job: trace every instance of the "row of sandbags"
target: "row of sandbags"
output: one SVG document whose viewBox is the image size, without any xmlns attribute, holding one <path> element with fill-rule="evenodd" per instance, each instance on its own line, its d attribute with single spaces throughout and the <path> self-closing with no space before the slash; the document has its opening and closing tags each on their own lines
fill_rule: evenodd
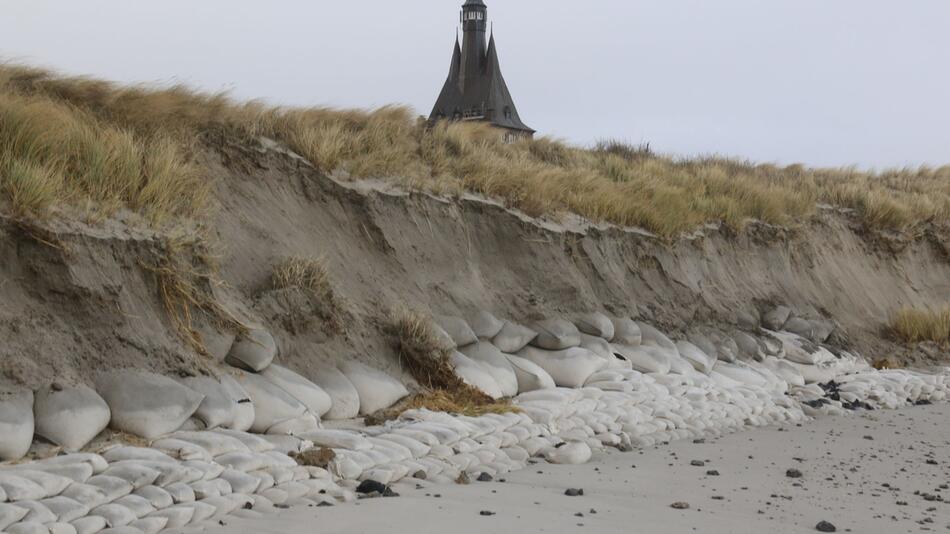
<svg viewBox="0 0 950 534">
<path fill-rule="evenodd" d="M 369 414 L 390 407 L 409 393 L 402 383 L 383 372 L 354 361 L 343 362 L 337 367 L 329 366 L 318 369 L 311 380 L 272 363 L 278 351 L 276 342 L 268 332 L 262 329 L 253 329 L 234 342 L 224 362 L 252 374 L 259 374 L 301 401 L 307 410 L 307 415 L 317 419 L 343 420 Z"/>
<path fill-rule="evenodd" d="M 37 461 L 0 468 L 0 531 L 11 533 L 65 533 L 92 534 L 110 529 L 120 529 L 129 534 L 147 533 L 212 524 L 230 513 L 249 518 L 276 511 L 275 506 L 312 505 L 354 500 L 355 496 L 335 483 L 331 474 L 325 469 L 299 465 L 287 454 L 312 447 L 311 442 L 288 436 L 260 436 L 232 430 L 177 432 L 152 443 L 151 449 L 117 445 L 105 448 L 98 453 L 72 453 Z"/>
<path fill-rule="evenodd" d="M 235 369 L 216 377 L 205 376 L 174 379 L 145 371 L 125 370 L 102 373 L 94 386 L 52 384 L 35 392 L 24 388 L 0 389 L 0 460 L 17 460 L 27 454 L 36 436 L 68 450 L 81 450 L 107 427 L 150 439 L 181 429 L 190 430 L 224 428 L 266 434 L 297 434 L 319 429 L 321 418 L 348 419 L 389 407 L 409 393 L 400 382 L 382 372 L 357 362 L 345 362 L 338 367 L 327 367 L 318 374 L 319 385 L 286 368 L 271 363 L 257 374 Z"/>
<path fill-rule="evenodd" d="M 495 398 L 555 387 L 579 387 L 596 382 L 621 370 L 630 369 L 648 373 L 679 374 L 694 370 L 708 375 L 715 370 L 757 381 L 756 373 L 741 369 L 747 362 L 760 361 L 768 371 L 793 386 L 826 382 L 843 373 L 869 369 L 864 359 L 843 351 L 832 352 L 823 346 L 794 332 L 769 330 L 756 327 L 748 331 L 737 330 L 727 333 L 710 328 L 694 328 L 685 333 L 685 339 L 674 341 L 651 325 L 626 318 L 610 317 L 600 313 L 587 313 L 568 319 L 548 319 L 525 326 L 499 319 L 482 310 L 466 320 L 460 317 L 436 316 L 437 332 L 455 349 L 451 358 L 456 371 L 465 381 Z M 795 317 L 786 309 L 765 317 L 768 323 L 794 323 Z"/>
<path fill-rule="evenodd" d="M 62 520 L 88 508 L 87 515 L 69 523 L 78 532 L 96 532 L 103 519 L 116 525 L 130 520 L 128 532 L 146 532 L 167 517 L 182 523 L 183 507 L 192 510 L 186 525 L 207 520 L 212 509 L 223 515 L 236 503 L 267 508 L 269 502 L 289 503 L 320 495 L 319 487 L 344 500 L 359 481 L 373 480 L 387 484 L 410 480 L 412 484 L 449 482 L 459 476 L 498 475 L 524 466 L 530 457 L 540 457 L 554 463 L 582 463 L 590 460 L 592 452 L 609 446 L 623 449 L 738 430 L 745 426 L 802 421 L 804 405 L 784 392 L 795 389 L 763 363 L 753 362 L 720 362 L 707 374 L 688 368 L 681 373 L 645 373 L 630 369 L 606 370 L 592 386 L 535 390 L 518 396 L 514 403 L 523 412 L 474 418 L 414 410 L 383 426 L 348 430 L 319 429 L 299 436 L 255 435 L 233 430 L 177 432 L 154 441 L 150 450 L 120 447 L 102 452 L 106 467 L 92 455 L 69 455 L 0 471 L 0 487 L 8 504 L 0 518 L 16 517 L 26 508 L 33 510 L 5 530 L 9 532 L 36 532 L 43 528 L 69 532 Z M 843 375 L 839 391 L 867 399 L 886 391 L 936 400 L 949 389 L 946 373 L 931 375 L 919 373 L 870 371 Z M 96 489 L 123 486 L 115 478 L 149 494 L 137 496 L 167 501 L 162 492 L 185 496 L 184 502 L 172 502 L 171 511 L 153 510 L 118 490 L 107 507 Z M 337 454 L 328 467 L 335 481 L 319 468 L 300 468 L 285 455 L 316 446 L 332 449 Z M 45 489 L 31 494 L 23 490 L 24 478 Z M 189 489 L 206 506 L 191 504 Z M 54 513 L 56 521 L 40 507 L 30 501 L 37 501 Z M 83 463 L 93 463 L 93 470 L 75 467 Z M 62 488 L 63 477 L 73 480 Z"/>
</svg>

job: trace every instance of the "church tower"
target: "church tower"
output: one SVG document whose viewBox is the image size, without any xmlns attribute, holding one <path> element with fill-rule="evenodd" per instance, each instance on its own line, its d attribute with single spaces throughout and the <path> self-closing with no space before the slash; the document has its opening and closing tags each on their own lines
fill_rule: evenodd
<svg viewBox="0 0 950 534">
<path fill-rule="evenodd" d="M 488 20 L 487 7 L 482 0 L 466 0 L 462 7 L 460 20 L 463 32 L 461 45 L 456 39 L 449 75 L 429 118 L 430 122 L 442 120 L 487 122 L 505 131 L 505 140 L 511 141 L 521 138 L 531 138 L 536 131 L 522 123 L 501 71 L 494 36 L 488 36 Z"/>
</svg>

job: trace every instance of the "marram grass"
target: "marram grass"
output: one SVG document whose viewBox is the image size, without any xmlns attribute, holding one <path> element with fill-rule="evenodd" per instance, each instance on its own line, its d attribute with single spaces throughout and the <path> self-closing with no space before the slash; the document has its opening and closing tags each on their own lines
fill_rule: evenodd
<svg viewBox="0 0 950 534">
<path fill-rule="evenodd" d="M 84 205 L 106 214 L 124 207 L 154 221 L 205 218 L 213 202 L 213 177 L 195 156 L 204 143 L 221 135 L 247 139 L 265 135 L 285 144 L 322 171 L 352 178 L 384 178 L 413 188 L 447 194 L 478 192 L 535 216 L 557 216 L 570 211 L 597 221 L 643 227 L 666 237 L 718 220 L 738 229 L 752 219 L 785 225 L 810 217 L 820 203 L 852 209 L 872 228 L 900 230 L 928 221 L 946 223 L 950 217 L 950 166 L 863 172 L 852 168 L 824 169 L 754 163 L 722 157 L 676 158 L 654 154 L 649 148 L 609 140 L 587 149 L 546 138 L 506 145 L 494 130 L 478 124 L 442 124 L 430 129 L 409 108 L 390 106 L 374 110 L 294 109 L 269 107 L 256 102 L 238 103 L 221 94 L 205 94 L 179 86 L 163 88 L 120 86 L 99 80 L 62 77 L 42 70 L 10 65 L 0 67 L 0 195 L 18 215 L 41 215 L 54 205 Z"/>
</svg>

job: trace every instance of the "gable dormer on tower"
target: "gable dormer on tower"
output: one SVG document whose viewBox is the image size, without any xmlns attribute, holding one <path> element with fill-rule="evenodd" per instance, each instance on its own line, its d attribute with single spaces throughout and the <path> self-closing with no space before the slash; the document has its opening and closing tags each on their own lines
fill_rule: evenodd
<svg viewBox="0 0 950 534">
<path fill-rule="evenodd" d="M 443 120 L 487 122 L 506 131 L 506 139 L 511 140 L 524 137 L 531 138 L 535 132 L 521 121 L 501 71 L 494 36 L 488 36 L 488 20 L 487 7 L 482 0 L 466 0 L 460 15 L 463 36 L 461 44 L 456 39 L 449 75 L 430 116 L 430 122 Z"/>
</svg>

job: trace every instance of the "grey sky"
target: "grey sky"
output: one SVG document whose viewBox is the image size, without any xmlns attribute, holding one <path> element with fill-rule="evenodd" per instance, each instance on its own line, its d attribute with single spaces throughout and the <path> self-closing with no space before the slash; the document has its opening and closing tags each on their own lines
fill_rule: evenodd
<svg viewBox="0 0 950 534">
<path fill-rule="evenodd" d="M 649 142 L 659 151 L 680 154 L 720 153 L 767 161 L 829 165 L 891 166 L 950 163 L 950 2 L 945 0 L 486 0 L 495 28 L 503 70 L 524 121 L 541 132 L 586 145 L 603 136 Z M 231 90 L 235 96 L 291 105 L 374 106 L 402 102 L 427 115 L 447 74 L 460 0 L 357 1 L 247 0 L 0 0 L 0 57 L 124 81 L 179 81 L 210 90 Z"/>
</svg>

